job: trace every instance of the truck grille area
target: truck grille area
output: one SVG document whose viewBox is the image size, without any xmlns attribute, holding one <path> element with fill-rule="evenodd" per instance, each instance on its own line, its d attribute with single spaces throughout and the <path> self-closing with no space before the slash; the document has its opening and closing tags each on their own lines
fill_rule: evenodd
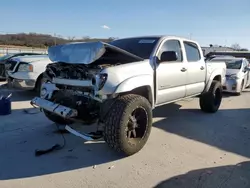
<svg viewBox="0 0 250 188">
<path fill-rule="evenodd" d="M 5 63 L 5 69 L 11 71 L 13 70 L 17 63 L 17 61 L 9 60 Z"/>
<path fill-rule="evenodd" d="M 70 79 L 77 79 L 81 80 L 90 79 L 93 77 L 94 73 L 95 72 L 90 73 L 92 72 L 84 65 L 76 64 L 58 63 L 52 63 L 46 66 L 46 73 L 50 78 L 57 77 L 55 78 Z"/>
<path fill-rule="evenodd" d="M 84 87 L 70 86 L 64 85 L 56 84 L 56 87 L 61 90 L 66 90 L 77 91 L 84 92 L 93 93 L 93 90 L 90 88 Z"/>
</svg>

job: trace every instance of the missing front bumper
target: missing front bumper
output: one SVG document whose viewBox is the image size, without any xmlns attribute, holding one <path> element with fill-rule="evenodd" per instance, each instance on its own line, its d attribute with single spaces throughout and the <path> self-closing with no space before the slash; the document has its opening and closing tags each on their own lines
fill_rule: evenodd
<svg viewBox="0 0 250 188">
<path fill-rule="evenodd" d="M 61 117 L 66 118 L 73 118 L 77 116 L 77 110 L 69 108 L 59 104 L 55 103 L 52 102 L 38 97 L 35 97 L 35 98 L 31 100 L 31 105 L 37 106 L 45 110 L 55 114 Z"/>
</svg>

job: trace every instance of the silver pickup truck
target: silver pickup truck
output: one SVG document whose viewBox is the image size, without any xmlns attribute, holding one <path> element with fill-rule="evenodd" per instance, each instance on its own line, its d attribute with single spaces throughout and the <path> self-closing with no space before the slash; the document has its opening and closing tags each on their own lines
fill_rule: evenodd
<svg viewBox="0 0 250 188">
<path fill-rule="evenodd" d="M 48 51 L 50 60 L 55 63 L 47 65 L 43 80 L 46 80 L 41 89 L 40 97 L 35 97 L 31 102 L 32 105 L 40 107 L 43 111 L 47 118 L 59 124 L 69 125 L 76 122 L 80 122 L 86 125 L 98 124 L 96 134 L 83 134 L 89 138 L 98 138 L 103 137 L 107 144 L 113 149 L 126 155 L 130 155 L 134 154 L 142 149 L 146 143 L 150 134 L 152 125 L 152 110 L 156 107 L 194 96 L 199 96 L 200 106 L 201 110 L 208 113 L 214 113 L 219 109 L 222 99 L 222 85 L 225 81 L 226 66 L 224 62 L 219 62 L 213 63 L 204 61 L 201 48 L 197 42 L 182 38 L 171 36 L 146 36 L 144 37 L 139 37 L 119 39 L 109 43 L 98 42 L 84 43 L 72 43 L 50 47 Z M 70 132 L 73 132 L 70 126 Z"/>
</svg>

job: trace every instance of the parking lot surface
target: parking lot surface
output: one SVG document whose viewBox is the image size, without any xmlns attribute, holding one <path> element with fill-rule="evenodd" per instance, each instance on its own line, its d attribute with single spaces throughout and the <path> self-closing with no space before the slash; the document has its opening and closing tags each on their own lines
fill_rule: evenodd
<svg viewBox="0 0 250 188">
<path fill-rule="evenodd" d="M 66 146 L 61 150 L 37 157 L 33 154 L 36 149 L 45 149 L 54 145 L 63 143 L 63 137 L 56 132 L 57 128 L 53 123 L 46 119 L 44 115 L 30 106 L 29 101 L 35 95 L 30 92 L 12 91 L 5 89 L 0 89 L 0 93 L 13 93 L 12 114 L 7 116 L 0 116 L 0 188 L 30 188 L 57 187 L 63 188 L 98 187 L 119 187 L 123 188 L 132 187 L 183 187 L 188 188 L 205 187 L 218 188 L 225 187 L 229 188 L 234 187 L 242 188 L 250 186 L 250 90 L 245 91 L 241 96 L 225 95 L 219 111 L 214 114 L 204 114 L 199 109 L 198 97 L 160 107 L 154 111 L 154 125 L 148 142 L 140 152 L 130 157 L 123 158 L 108 148 L 104 142 L 87 142 L 70 134 L 64 134 L 66 141 Z M 23 110 L 29 109 L 28 114 Z"/>
</svg>

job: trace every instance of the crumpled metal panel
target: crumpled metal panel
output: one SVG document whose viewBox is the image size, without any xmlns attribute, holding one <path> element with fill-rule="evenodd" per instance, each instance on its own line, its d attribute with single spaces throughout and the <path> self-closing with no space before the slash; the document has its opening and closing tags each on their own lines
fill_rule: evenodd
<svg viewBox="0 0 250 188">
<path fill-rule="evenodd" d="M 87 65 L 92 63 L 98 59 L 104 54 L 106 50 L 103 42 L 78 42 L 76 43 L 72 43 L 61 45 L 53 46 L 48 49 L 48 55 L 51 61 L 54 62 L 60 62 L 76 64 L 83 64 Z"/>
<path fill-rule="evenodd" d="M 48 64 L 45 71 L 47 75 L 51 78 L 55 77 L 59 78 L 70 79 L 87 79 L 88 77 L 88 72 L 89 72 L 87 68 L 81 64 L 72 64 L 74 63 L 69 64 L 55 63 L 50 63 L 52 64 Z"/>
</svg>

